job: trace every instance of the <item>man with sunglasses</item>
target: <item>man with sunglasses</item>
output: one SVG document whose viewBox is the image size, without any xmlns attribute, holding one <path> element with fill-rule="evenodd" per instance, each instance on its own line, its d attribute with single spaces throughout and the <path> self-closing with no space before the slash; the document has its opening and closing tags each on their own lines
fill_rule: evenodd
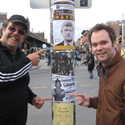
<svg viewBox="0 0 125 125">
<path fill-rule="evenodd" d="M 44 51 L 38 51 L 34 53 L 30 54 L 26 57 L 24 53 L 21 51 L 20 47 L 23 42 L 24 42 L 27 35 L 29 31 L 29 21 L 24 17 L 20 15 L 12 15 L 3 25 L 0 41 L 0 125 L 26 125 L 27 114 L 27 110 L 28 102 L 35 106 L 37 108 L 41 108 L 44 103 L 44 101 L 51 100 L 51 98 L 41 98 L 36 96 L 31 90 L 28 85 L 30 80 L 29 75 L 29 71 L 32 66 L 33 65 L 37 65 L 39 62 L 39 55 Z"/>
</svg>

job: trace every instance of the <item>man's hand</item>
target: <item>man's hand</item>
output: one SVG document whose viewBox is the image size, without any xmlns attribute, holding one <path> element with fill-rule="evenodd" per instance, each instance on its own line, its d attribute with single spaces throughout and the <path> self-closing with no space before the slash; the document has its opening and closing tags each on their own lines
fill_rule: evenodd
<svg viewBox="0 0 125 125">
<path fill-rule="evenodd" d="M 90 104 L 90 97 L 86 95 L 82 94 L 78 94 L 74 93 L 69 95 L 72 96 L 73 96 L 77 98 L 77 103 L 82 106 L 89 106 Z"/>
<path fill-rule="evenodd" d="M 40 61 L 40 56 L 38 56 L 44 52 L 44 50 L 39 50 L 31 54 L 27 55 L 27 59 L 28 58 L 32 61 L 32 65 L 35 66 L 37 66 Z"/>
<path fill-rule="evenodd" d="M 39 109 L 43 106 L 45 101 L 49 101 L 53 99 L 54 98 L 48 98 L 50 97 L 46 98 L 34 97 L 33 100 L 33 105 L 38 109 Z"/>
</svg>

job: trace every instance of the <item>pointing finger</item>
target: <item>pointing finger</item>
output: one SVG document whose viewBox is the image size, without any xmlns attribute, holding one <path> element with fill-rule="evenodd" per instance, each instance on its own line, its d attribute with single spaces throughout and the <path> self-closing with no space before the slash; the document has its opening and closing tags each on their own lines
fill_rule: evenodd
<svg viewBox="0 0 125 125">
<path fill-rule="evenodd" d="M 71 94 L 70 95 L 70 96 L 79 97 L 84 97 L 84 95 L 80 94 L 73 93 Z"/>
<path fill-rule="evenodd" d="M 44 53 L 44 50 L 39 50 L 34 53 L 36 54 L 40 54 Z"/>
<path fill-rule="evenodd" d="M 41 98 L 41 101 L 50 101 L 54 99 L 49 97 L 47 98 Z"/>
</svg>

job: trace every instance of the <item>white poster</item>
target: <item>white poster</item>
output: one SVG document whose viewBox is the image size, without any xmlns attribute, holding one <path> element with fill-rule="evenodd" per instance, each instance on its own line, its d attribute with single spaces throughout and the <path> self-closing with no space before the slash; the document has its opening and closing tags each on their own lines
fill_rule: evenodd
<svg viewBox="0 0 125 125">
<path fill-rule="evenodd" d="M 74 43 L 74 22 L 70 20 L 62 20 L 64 21 L 60 20 L 62 21 L 58 20 L 54 20 L 53 23 L 53 35 L 54 45 L 73 45 Z"/>
<path fill-rule="evenodd" d="M 75 76 L 67 76 L 52 74 L 52 81 L 53 81 L 52 85 L 52 89 L 51 89 L 52 91 L 52 95 L 54 99 L 54 101 L 64 102 L 68 102 L 75 101 L 75 98 L 74 97 L 69 95 L 70 93 L 74 93 L 76 90 L 75 82 L 74 77 Z"/>
</svg>

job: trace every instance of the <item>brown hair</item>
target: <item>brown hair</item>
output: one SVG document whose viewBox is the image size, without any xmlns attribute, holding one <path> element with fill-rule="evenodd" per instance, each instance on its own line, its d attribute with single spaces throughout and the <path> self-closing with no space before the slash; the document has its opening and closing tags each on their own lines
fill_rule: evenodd
<svg viewBox="0 0 125 125">
<path fill-rule="evenodd" d="M 116 35 L 114 29 L 107 25 L 103 24 L 97 24 L 91 29 L 90 29 L 88 37 L 90 43 L 91 45 L 91 37 L 93 32 L 96 32 L 101 30 L 105 30 L 108 34 L 112 42 L 113 43 L 114 43 L 116 39 Z"/>
</svg>

